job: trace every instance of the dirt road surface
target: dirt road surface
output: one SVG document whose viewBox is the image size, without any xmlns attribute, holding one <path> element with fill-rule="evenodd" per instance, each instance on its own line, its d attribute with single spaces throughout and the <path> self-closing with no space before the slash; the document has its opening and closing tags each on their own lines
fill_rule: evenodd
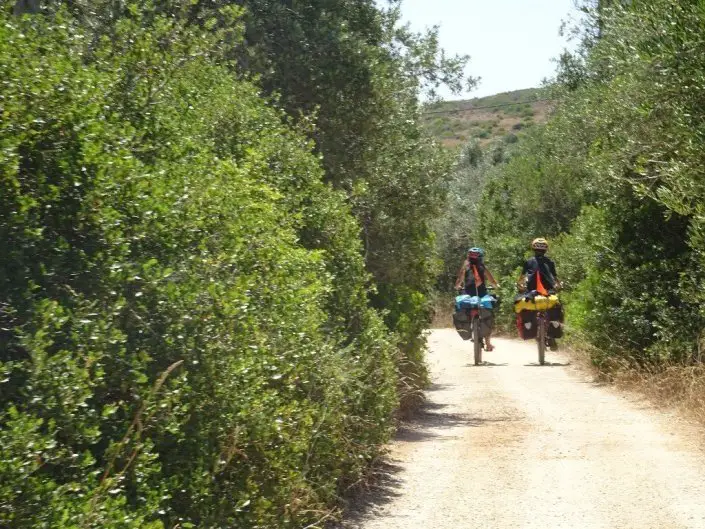
<svg viewBox="0 0 705 529">
<path fill-rule="evenodd" d="M 535 344 L 497 339 L 495 352 L 485 353 L 485 366 L 471 366 L 471 342 L 463 342 L 453 330 L 436 330 L 431 333 L 429 362 L 434 383 L 428 393 L 428 403 L 417 419 L 402 429 L 393 445 L 382 481 L 361 500 L 343 525 L 351 529 L 502 529 L 506 528 L 637 529 L 705 528 L 705 456 L 700 448 L 705 442 L 702 431 L 670 413 L 660 411 L 637 399 L 592 382 L 589 376 L 570 365 L 567 355 L 547 353 L 548 366 L 538 366 Z"/>
</svg>

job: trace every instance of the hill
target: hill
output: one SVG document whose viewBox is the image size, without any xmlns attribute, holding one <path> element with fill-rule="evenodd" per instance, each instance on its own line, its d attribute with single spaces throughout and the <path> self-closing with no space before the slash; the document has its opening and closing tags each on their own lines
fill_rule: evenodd
<svg viewBox="0 0 705 529">
<path fill-rule="evenodd" d="M 542 98 L 542 90 L 531 88 L 466 100 L 437 102 L 427 105 L 424 109 L 423 126 L 447 147 L 453 147 L 463 144 L 473 138 L 477 138 L 481 144 L 486 144 L 497 138 L 519 133 L 537 123 L 545 122 L 549 113 L 550 103 Z"/>
</svg>

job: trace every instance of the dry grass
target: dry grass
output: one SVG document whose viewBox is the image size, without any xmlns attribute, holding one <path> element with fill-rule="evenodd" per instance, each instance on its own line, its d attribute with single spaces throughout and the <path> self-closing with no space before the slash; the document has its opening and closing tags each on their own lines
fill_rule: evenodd
<svg viewBox="0 0 705 529">
<path fill-rule="evenodd" d="M 552 109 L 551 103 L 544 101 L 536 101 L 521 90 L 513 93 L 499 94 L 486 98 L 463 101 L 447 102 L 441 105 L 449 112 L 445 114 L 428 114 L 424 122 L 428 132 L 447 148 L 453 150 L 466 144 L 471 140 L 477 141 L 482 146 L 486 146 L 510 134 L 520 134 L 519 128 L 515 130 L 514 126 L 521 124 L 524 131 L 534 124 L 546 123 Z M 531 113 L 516 113 L 515 105 L 525 107 Z"/>
<path fill-rule="evenodd" d="M 445 147 L 450 149 L 458 147 L 467 143 L 467 140 L 462 140 L 458 138 L 446 138 L 439 141 Z"/>
<path fill-rule="evenodd" d="M 439 295 L 434 301 L 432 308 L 432 313 L 431 328 L 435 329 L 454 328 L 453 322 L 454 302 L 454 295 L 448 294 L 446 295 Z"/>
<path fill-rule="evenodd" d="M 605 377 L 619 387 L 646 396 L 651 402 L 660 407 L 676 409 L 695 419 L 705 425 L 705 366 L 701 365 L 692 366 L 672 365 L 644 368 L 636 368 L 632 366 L 624 365 Z"/>
<path fill-rule="evenodd" d="M 626 358 L 611 358 L 604 362 L 599 368 L 592 363 L 590 347 L 573 344 L 569 352 L 580 365 L 590 371 L 598 381 L 610 384 L 617 388 L 645 398 L 656 407 L 675 410 L 687 417 L 705 425 L 705 364 L 686 366 L 677 364 L 639 365 L 635 360 Z"/>
</svg>

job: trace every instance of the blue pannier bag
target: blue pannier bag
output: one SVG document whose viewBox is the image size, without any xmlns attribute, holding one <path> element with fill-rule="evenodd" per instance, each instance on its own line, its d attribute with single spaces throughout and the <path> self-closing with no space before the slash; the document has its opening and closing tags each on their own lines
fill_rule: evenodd
<svg viewBox="0 0 705 529">
<path fill-rule="evenodd" d="M 488 295 L 486 295 L 481 298 L 480 303 L 480 307 L 488 309 L 493 309 L 497 300 L 494 296 Z"/>
<path fill-rule="evenodd" d="M 494 320 L 493 310 L 498 303 L 498 299 L 491 295 L 487 295 L 482 297 L 466 295 L 460 295 L 455 298 L 455 311 L 453 315 L 454 326 L 459 334 L 464 340 L 468 340 L 472 339 L 472 332 L 471 309 L 479 309 L 479 316 L 481 324 L 480 329 L 480 335 L 484 338 L 492 331 Z"/>
<path fill-rule="evenodd" d="M 461 295 L 456 297 L 455 301 L 455 305 L 456 311 L 459 311 L 465 309 L 475 308 L 479 307 L 481 302 L 479 296 Z"/>
</svg>

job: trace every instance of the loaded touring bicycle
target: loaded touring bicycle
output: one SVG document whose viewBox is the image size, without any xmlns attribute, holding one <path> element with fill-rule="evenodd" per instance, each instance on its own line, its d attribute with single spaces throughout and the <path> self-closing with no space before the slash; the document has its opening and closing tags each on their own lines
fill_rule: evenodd
<svg viewBox="0 0 705 529">
<path fill-rule="evenodd" d="M 485 347 L 484 338 L 491 333 L 494 322 L 494 310 L 499 302 L 498 298 L 492 295 L 486 295 L 482 297 L 466 295 L 458 295 L 455 300 L 455 311 L 453 315 L 454 326 L 461 337 L 465 340 L 472 340 L 473 344 L 474 360 L 475 365 L 480 365 L 482 362 L 482 351 Z"/>
<path fill-rule="evenodd" d="M 555 345 L 555 339 L 562 337 L 564 317 L 563 310 L 557 295 L 551 290 L 545 296 L 534 290 L 520 295 L 515 299 L 514 308 L 516 315 L 516 322 L 520 337 L 525 340 L 536 339 L 537 343 L 539 364 L 544 366 L 546 347 L 554 349 Z"/>
</svg>

